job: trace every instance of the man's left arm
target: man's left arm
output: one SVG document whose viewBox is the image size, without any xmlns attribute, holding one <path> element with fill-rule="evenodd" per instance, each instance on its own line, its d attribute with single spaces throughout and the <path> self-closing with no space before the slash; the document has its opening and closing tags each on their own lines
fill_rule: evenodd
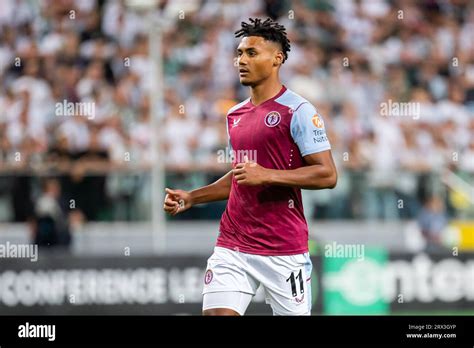
<svg viewBox="0 0 474 348">
<path fill-rule="evenodd" d="M 335 188 L 337 181 L 337 171 L 330 149 L 322 152 L 307 155 L 303 157 L 307 165 L 296 169 L 288 170 L 280 170 L 264 168 L 256 163 L 249 162 L 240 163 L 232 170 L 238 185 L 248 185 L 252 186 L 259 185 L 271 185 L 295 187 L 303 189 L 318 190 L 318 189 Z"/>
</svg>

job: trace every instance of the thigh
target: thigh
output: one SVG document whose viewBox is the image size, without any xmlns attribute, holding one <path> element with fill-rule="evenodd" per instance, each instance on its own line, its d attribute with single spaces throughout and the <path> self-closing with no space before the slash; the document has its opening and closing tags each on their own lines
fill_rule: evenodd
<svg viewBox="0 0 474 348">
<path fill-rule="evenodd" d="M 216 247 L 212 256 L 208 259 L 207 264 L 206 272 L 204 276 L 204 281 L 203 294 L 218 292 L 241 292 L 254 295 L 259 285 L 254 277 L 250 273 L 246 262 L 245 255 L 229 249 Z"/>
<path fill-rule="evenodd" d="M 280 256 L 260 257 L 262 260 L 259 272 L 260 276 L 259 278 L 265 290 L 266 302 L 270 304 L 274 315 L 311 315 L 311 280 L 312 264 L 308 253 L 303 254 L 288 256 Z"/>
<path fill-rule="evenodd" d="M 203 311 L 211 309 L 221 308 L 230 309 L 236 312 L 243 317 L 254 295 L 246 293 L 233 291 L 227 291 L 225 292 L 215 292 L 205 293 L 203 296 Z"/>
</svg>

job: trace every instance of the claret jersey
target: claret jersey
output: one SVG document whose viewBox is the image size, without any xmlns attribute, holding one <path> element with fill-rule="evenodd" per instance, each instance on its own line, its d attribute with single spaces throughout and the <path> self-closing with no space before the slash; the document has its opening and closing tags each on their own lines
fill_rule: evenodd
<svg viewBox="0 0 474 348">
<path fill-rule="evenodd" d="M 227 115 L 227 128 L 229 136 L 229 143 L 234 155 L 233 166 L 240 162 L 244 162 L 244 156 L 266 168 L 281 170 L 290 170 L 305 166 L 303 156 L 331 149 L 326 133 L 323 120 L 313 105 L 305 99 L 283 86 L 277 95 L 257 106 L 253 105 L 250 98 L 230 109 Z M 246 253 L 262 255 L 293 255 L 308 252 L 308 229 L 304 214 L 300 189 L 273 185 L 253 186 L 239 185 L 233 177 L 227 207 L 221 219 L 217 246 L 234 249 Z"/>
</svg>

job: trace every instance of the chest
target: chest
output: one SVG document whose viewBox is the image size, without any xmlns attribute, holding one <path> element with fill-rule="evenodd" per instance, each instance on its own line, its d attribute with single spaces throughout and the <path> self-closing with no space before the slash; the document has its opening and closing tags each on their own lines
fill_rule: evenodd
<svg viewBox="0 0 474 348">
<path fill-rule="evenodd" d="M 228 117 L 228 126 L 230 141 L 234 150 L 247 149 L 263 150 L 269 147 L 280 146 L 287 146 L 293 142 L 290 131 L 291 114 L 286 110 L 267 107 L 265 108 L 250 108 L 245 111 L 232 113 Z"/>
</svg>

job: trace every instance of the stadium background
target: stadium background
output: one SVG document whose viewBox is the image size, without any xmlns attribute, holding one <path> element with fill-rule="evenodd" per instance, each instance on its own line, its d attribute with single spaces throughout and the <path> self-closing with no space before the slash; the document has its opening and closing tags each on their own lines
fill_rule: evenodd
<svg viewBox="0 0 474 348">
<path fill-rule="evenodd" d="M 310 100 L 324 117 L 339 174 L 338 186 L 333 190 L 303 192 L 314 266 L 313 298 L 315 314 L 474 314 L 474 5 L 468 0 L 386 1 L 382 0 L 298 1 L 159 1 L 154 8 L 140 9 L 145 1 L 47 1 L 1 0 L 0 9 L 0 246 L 39 244 L 39 259 L 0 257 L 0 314 L 199 314 L 205 261 L 212 251 L 224 202 L 203 205 L 163 221 L 161 186 L 189 189 L 210 183 L 230 169 L 226 154 L 225 114 L 230 107 L 248 97 L 248 90 L 238 84 L 233 33 L 247 17 L 272 17 L 286 26 L 292 49 L 280 72 L 285 85 Z M 64 102 L 93 106 L 94 114 L 64 110 Z M 259 293 L 249 313 L 270 313 Z M 156 48 L 157 27 L 161 34 L 161 56 L 149 53 L 150 46 Z M 363 259 L 352 253 L 348 247 L 364 248 Z M 162 80 L 154 66 L 161 60 Z"/>
</svg>

